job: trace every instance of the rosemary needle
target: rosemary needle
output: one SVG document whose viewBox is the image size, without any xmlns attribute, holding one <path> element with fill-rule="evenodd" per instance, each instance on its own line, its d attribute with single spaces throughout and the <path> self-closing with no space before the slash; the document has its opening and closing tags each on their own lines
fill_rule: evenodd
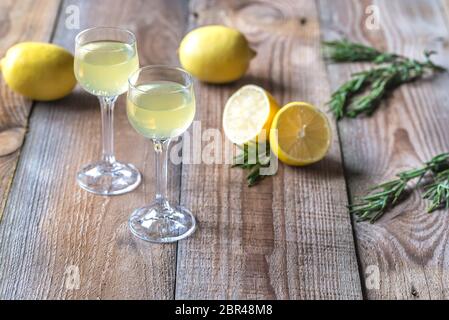
<svg viewBox="0 0 449 320">
<path fill-rule="evenodd" d="M 426 187 L 426 191 L 423 198 L 430 200 L 431 203 L 426 210 L 430 213 L 438 209 L 443 207 L 448 210 L 449 206 L 449 168 L 437 174 L 433 183 L 432 183 Z"/>
</svg>

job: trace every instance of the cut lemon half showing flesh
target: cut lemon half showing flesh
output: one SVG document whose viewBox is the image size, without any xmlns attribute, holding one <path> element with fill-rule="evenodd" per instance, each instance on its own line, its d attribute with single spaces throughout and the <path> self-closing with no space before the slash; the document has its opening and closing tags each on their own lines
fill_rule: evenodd
<svg viewBox="0 0 449 320">
<path fill-rule="evenodd" d="M 327 118 L 325 114 L 315 107 L 307 103 L 301 102 L 291 102 L 282 108 L 276 115 L 273 121 L 270 133 L 270 145 L 273 152 L 281 161 L 289 165 L 298 166 L 302 166 L 314 163 L 322 159 L 328 152 L 331 142 L 331 129 Z"/>
<path fill-rule="evenodd" d="M 263 142 L 268 139 L 269 132 L 271 127 L 272 120 L 279 109 L 279 105 L 271 95 L 262 88 L 255 85 L 246 85 L 241 88 L 230 97 L 226 103 L 223 115 L 223 126 L 225 134 L 230 141 L 236 144 L 241 145 L 251 142 Z"/>
</svg>

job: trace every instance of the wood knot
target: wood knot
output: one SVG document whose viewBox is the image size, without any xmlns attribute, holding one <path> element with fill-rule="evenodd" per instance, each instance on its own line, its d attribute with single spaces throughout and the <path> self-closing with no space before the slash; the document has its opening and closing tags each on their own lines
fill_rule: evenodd
<svg viewBox="0 0 449 320">
<path fill-rule="evenodd" d="M 396 151 L 396 154 L 416 154 L 408 133 L 406 129 L 402 128 L 399 128 L 394 131 L 394 149 L 392 149 Z"/>
<path fill-rule="evenodd" d="M 14 127 L 16 128 L 11 128 L 0 132 L 0 157 L 8 155 L 14 152 L 19 149 L 22 145 L 23 141 L 26 131 L 26 129 L 22 127 Z"/>
</svg>

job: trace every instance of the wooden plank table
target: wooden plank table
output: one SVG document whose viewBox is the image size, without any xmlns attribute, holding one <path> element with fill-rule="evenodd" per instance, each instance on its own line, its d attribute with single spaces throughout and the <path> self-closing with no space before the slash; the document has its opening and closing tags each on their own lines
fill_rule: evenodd
<svg viewBox="0 0 449 320">
<path fill-rule="evenodd" d="M 115 112 L 116 156 L 134 164 L 143 172 L 144 182 L 133 193 L 114 197 L 94 196 L 80 189 L 75 182 L 75 174 L 82 165 L 98 157 L 100 146 L 100 117 L 97 99 L 78 88 L 65 99 L 49 103 L 32 103 L 11 92 L 2 81 L 0 85 L 0 132 L 14 128 L 27 128 L 23 146 L 12 154 L 0 158 L 0 299 L 386 299 L 449 298 L 449 215 L 443 211 L 428 215 L 418 196 L 399 206 L 374 225 L 353 222 L 346 208 L 351 199 L 372 184 L 390 177 L 399 170 L 416 165 L 437 153 L 449 150 L 448 74 L 435 79 L 401 87 L 373 117 L 332 123 L 334 133 L 332 149 L 324 161 L 306 168 L 294 168 L 280 165 L 278 174 L 253 188 L 247 188 L 244 173 L 225 164 L 186 164 L 170 167 L 170 198 L 192 209 L 199 222 L 199 229 L 192 237 L 176 244 L 158 245 L 145 243 L 133 237 L 127 228 L 127 219 L 133 209 L 147 202 L 154 193 L 153 154 L 151 144 L 131 129 L 126 118 L 123 96 L 119 99 Z M 449 67 L 449 0 L 312 1 L 174 0 L 122 1 L 42 0 L 4 0 L 0 6 L 0 55 L 18 41 L 33 40 L 54 42 L 73 51 L 75 35 L 82 29 L 93 26 L 111 25 L 129 28 L 136 33 L 141 64 L 178 64 L 176 53 L 179 42 L 188 30 L 207 24 L 223 24 L 238 28 L 246 35 L 257 54 L 246 76 L 234 84 L 218 86 L 196 83 L 197 115 L 203 129 L 221 128 L 221 117 L 225 101 L 236 90 L 246 83 L 255 83 L 269 90 L 282 104 L 295 100 L 308 101 L 324 109 L 332 90 L 364 65 L 326 65 L 321 57 L 320 40 L 343 37 L 419 58 L 424 49 L 437 49 L 436 62 Z M 380 28 L 373 30 L 366 25 L 371 4 L 378 7 L 380 15 Z M 80 29 L 70 27 L 66 20 L 73 10 L 80 12 Z M 380 280 L 373 285 L 373 275 Z M 205 147 L 209 140 L 199 142 Z"/>
</svg>

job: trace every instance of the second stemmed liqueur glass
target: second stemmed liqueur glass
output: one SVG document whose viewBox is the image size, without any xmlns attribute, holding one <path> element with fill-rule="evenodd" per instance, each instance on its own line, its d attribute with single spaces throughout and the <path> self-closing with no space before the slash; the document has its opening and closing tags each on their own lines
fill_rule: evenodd
<svg viewBox="0 0 449 320">
<path fill-rule="evenodd" d="M 129 76 L 140 67 L 136 47 L 136 39 L 133 33 L 127 30 L 118 28 L 97 27 L 82 31 L 76 37 L 76 43 L 74 69 L 76 78 L 81 86 L 90 93 L 97 96 L 100 102 L 102 123 L 102 139 L 103 147 L 101 160 L 87 165 L 78 172 L 77 181 L 82 188 L 92 193 L 104 195 L 116 195 L 128 192 L 136 188 L 142 179 L 138 170 L 132 165 L 119 162 L 115 159 L 114 153 L 113 126 L 113 117 L 114 105 L 117 97 L 127 91 Z"/>
<path fill-rule="evenodd" d="M 180 206 L 172 207 L 167 198 L 167 149 L 171 139 L 180 135 L 186 131 L 193 121 L 195 113 L 195 101 L 192 78 L 190 74 L 179 68 L 167 66 L 149 66 L 140 69 L 131 75 L 129 82 L 129 87 L 127 99 L 127 113 L 129 121 L 137 132 L 152 140 L 155 152 L 155 161 L 156 193 L 155 200 L 150 204 L 134 211 L 129 220 L 129 225 L 132 233 L 143 240 L 161 243 L 173 242 L 184 238 L 192 234 L 196 226 L 195 218 L 188 209 Z"/>
</svg>

